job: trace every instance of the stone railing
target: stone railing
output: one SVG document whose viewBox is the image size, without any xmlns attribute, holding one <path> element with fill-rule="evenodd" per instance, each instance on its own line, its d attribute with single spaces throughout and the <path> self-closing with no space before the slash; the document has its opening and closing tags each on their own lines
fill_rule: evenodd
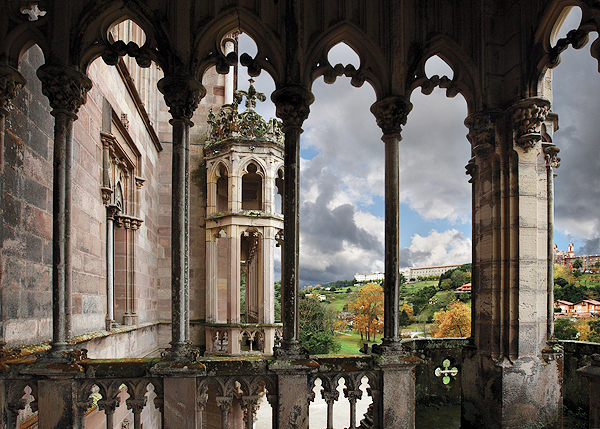
<svg viewBox="0 0 600 429">
<path fill-rule="evenodd" d="M 316 356 L 300 361 L 276 359 L 269 355 L 219 356 L 200 358 L 191 363 L 169 362 L 158 358 L 136 359 L 86 359 L 85 353 L 74 353 L 70 363 L 58 363 L 32 357 L 5 360 L 2 365 L 1 382 L 5 395 L 0 395 L 8 429 L 17 428 L 26 417 L 37 416 L 39 427 L 108 428 L 120 427 L 147 428 L 253 428 L 259 411 L 264 422 L 265 417 L 272 422 L 272 427 L 293 427 L 282 425 L 297 410 L 289 404 L 299 403 L 307 420 L 310 402 L 319 394 L 328 406 L 314 426 L 333 428 L 333 421 L 339 422 L 337 409 L 341 408 L 350 429 L 361 427 L 384 427 L 383 416 L 400 416 L 406 414 L 414 420 L 414 410 L 406 412 L 406 404 L 414 403 L 414 368 L 419 360 L 406 353 L 393 356 L 368 355 Z M 407 387 L 408 397 L 384 397 L 386 378 Z M 357 413 L 357 401 L 366 399 L 369 411 L 365 417 L 366 405 Z M 310 407 L 311 418 L 319 415 L 318 404 Z M 287 416 L 282 416 L 286 409 L 290 411 Z"/>
<path fill-rule="evenodd" d="M 282 324 L 206 324 L 205 327 L 206 336 L 207 352 L 218 354 L 222 353 L 233 354 L 262 353 L 272 350 L 274 346 L 278 345 L 282 334 Z"/>
</svg>

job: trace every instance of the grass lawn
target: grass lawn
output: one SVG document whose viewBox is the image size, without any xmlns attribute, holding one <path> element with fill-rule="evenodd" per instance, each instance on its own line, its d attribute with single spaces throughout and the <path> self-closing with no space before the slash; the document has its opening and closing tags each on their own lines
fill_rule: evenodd
<svg viewBox="0 0 600 429">
<path fill-rule="evenodd" d="M 359 349 L 361 348 L 365 341 L 361 341 L 360 334 L 353 332 L 345 332 L 343 333 L 336 333 L 335 338 L 340 342 L 341 348 L 338 354 L 360 354 Z M 381 339 L 378 334 L 377 341 L 371 341 L 370 344 L 380 343 Z"/>
</svg>

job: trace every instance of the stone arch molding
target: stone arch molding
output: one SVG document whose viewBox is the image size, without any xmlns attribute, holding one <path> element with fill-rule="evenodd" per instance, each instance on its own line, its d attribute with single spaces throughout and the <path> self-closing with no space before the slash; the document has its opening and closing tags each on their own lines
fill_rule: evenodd
<svg viewBox="0 0 600 429">
<path fill-rule="evenodd" d="M 260 175 L 264 181 L 268 176 L 268 170 L 267 166 L 263 160 L 257 157 L 251 156 L 241 157 L 238 167 L 237 172 L 240 177 L 248 173 L 247 167 L 252 163 L 256 164 L 258 168 L 257 169 L 256 173 Z"/>
<path fill-rule="evenodd" d="M 414 57 L 407 73 L 408 80 L 407 85 L 407 93 L 411 93 L 416 89 L 420 87 L 423 94 L 429 95 L 437 87 L 446 89 L 446 96 L 452 98 L 459 94 L 463 96 L 467 104 L 469 112 L 476 111 L 478 106 L 482 106 L 481 90 L 476 82 L 477 68 L 474 62 L 454 40 L 442 35 L 436 35 L 430 39 Z M 440 57 L 453 70 L 454 76 L 450 78 L 446 76 L 437 76 L 427 77 L 425 70 L 425 65 L 429 59 L 435 56 Z"/>
<path fill-rule="evenodd" d="M 326 83 L 334 83 L 337 77 L 343 75 L 351 78 L 351 86 L 360 87 L 367 81 L 374 89 L 377 99 L 384 97 L 387 89 L 385 83 L 389 81 L 385 57 L 378 46 L 370 43 L 370 39 L 352 24 L 345 22 L 332 28 L 314 41 L 308 49 L 307 58 L 304 73 L 304 83 L 308 89 L 316 79 L 323 76 Z M 329 63 L 328 54 L 331 49 L 340 43 L 344 43 L 354 50 L 360 60 L 360 65 L 358 69 L 351 65 L 333 65 Z"/>
<path fill-rule="evenodd" d="M 120 57 L 127 55 L 135 57 L 139 67 L 149 67 L 152 60 L 165 70 L 170 70 L 173 66 L 175 57 L 167 42 L 168 38 L 161 28 L 151 17 L 144 14 L 144 8 L 140 7 L 134 10 L 120 1 L 106 4 L 100 4 L 88 11 L 78 22 L 76 36 L 73 40 L 73 52 L 77 52 L 80 70 L 86 72 L 92 62 L 100 56 L 109 65 L 115 65 Z M 146 38 L 144 45 L 140 46 L 132 44 L 125 45 L 108 39 L 111 28 L 128 19 L 132 20 L 144 31 Z"/>
<path fill-rule="evenodd" d="M 589 33 L 594 31 L 600 33 L 600 6 L 597 2 L 574 0 L 555 0 L 547 9 L 539 24 L 535 36 L 536 43 L 533 52 L 532 68 L 528 82 L 529 96 L 539 95 L 544 76 L 548 69 L 553 69 L 561 63 L 561 53 L 570 47 L 581 49 L 586 46 L 589 41 Z M 557 30 L 557 26 L 561 25 L 572 7 L 580 7 L 582 15 L 578 28 L 570 30 L 566 37 L 554 41 L 554 46 L 552 40 Z M 598 69 L 600 73 L 600 37 L 590 45 L 590 55 L 598 61 Z"/>
<path fill-rule="evenodd" d="M 218 73 L 227 73 L 229 66 L 235 64 L 239 61 L 241 65 L 248 68 L 248 74 L 253 77 L 260 75 L 261 71 L 265 70 L 275 82 L 276 86 L 282 82 L 284 71 L 284 47 L 279 35 L 269 28 L 262 24 L 258 18 L 246 9 L 232 6 L 223 11 L 200 30 L 193 42 L 193 55 L 197 62 L 196 75 L 199 80 L 210 67 L 215 66 Z M 254 58 L 248 56 L 225 56 L 222 49 L 221 42 L 227 35 L 237 31 L 242 31 L 252 38 L 257 45 L 258 51 Z"/>
<path fill-rule="evenodd" d="M 215 183 L 221 176 L 220 171 L 221 167 L 223 167 L 227 173 L 227 177 L 231 176 L 231 174 L 228 167 L 227 167 L 226 163 L 221 160 L 212 165 L 207 173 L 207 183 Z"/>
</svg>

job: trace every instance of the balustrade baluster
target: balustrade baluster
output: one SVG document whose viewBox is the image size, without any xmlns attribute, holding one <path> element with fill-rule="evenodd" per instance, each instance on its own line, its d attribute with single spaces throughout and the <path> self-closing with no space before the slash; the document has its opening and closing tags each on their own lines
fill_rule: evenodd
<svg viewBox="0 0 600 429">
<path fill-rule="evenodd" d="M 232 404 L 232 397 L 217 396 L 216 399 L 217 404 L 221 410 L 221 425 L 222 429 L 229 429 L 228 418 L 229 410 Z"/>
<path fill-rule="evenodd" d="M 254 416 L 256 409 L 257 403 L 259 398 L 255 394 L 250 396 L 243 396 L 241 402 L 244 413 L 244 423 L 245 429 L 253 429 L 254 424 Z"/>
<path fill-rule="evenodd" d="M 116 409 L 120 404 L 120 397 L 116 396 L 111 399 L 102 399 L 98 401 L 98 408 L 104 411 L 106 416 L 106 429 L 114 429 L 114 413 Z"/>
<path fill-rule="evenodd" d="M 139 398 L 130 398 L 126 400 L 127 409 L 132 409 L 134 416 L 134 429 L 141 429 L 141 414 L 146 404 L 147 399 L 146 396 L 143 396 Z"/>
<path fill-rule="evenodd" d="M 362 391 L 358 389 L 359 390 L 351 390 L 347 388 L 343 389 L 344 395 L 348 399 L 350 406 L 350 424 L 348 429 L 356 429 L 356 404 L 357 400 L 362 398 Z"/>
</svg>

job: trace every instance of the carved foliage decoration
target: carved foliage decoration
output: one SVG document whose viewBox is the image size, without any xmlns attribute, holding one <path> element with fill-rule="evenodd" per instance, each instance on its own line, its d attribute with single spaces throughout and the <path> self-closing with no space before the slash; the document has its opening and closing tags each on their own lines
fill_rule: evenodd
<svg viewBox="0 0 600 429">
<path fill-rule="evenodd" d="M 206 88 L 197 80 L 188 76 L 167 76 L 158 81 L 158 88 L 163 95 L 170 112 L 174 119 L 190 119 L 197 107 L 200 101 L 206 94 Z"/>
<path fill-rule="evenodd" d="M 477 157 L 485 158 L 492 153 L 495 147 L 496 139 L 496 122 L 501 115 L 500 111 L 490 110 L 492 111 L 487 111 L 477 112 L 470 115 L 465 119 L 465 125 L 469 130 L 467 137 Z"/>
<path fill-rule="evenodd" d="M 384 135 L 400 134 L 402 130 L 402 126 L 406 124 L 409 112 L 412 110 L 412 104 L 407 98 L 399 96 L 393 96 L 378 101 L 373 104 L 370 109 L 376 119 L 378 125 L 382 130 Z"/>
<path fill-rule="evenodd" d="M 546 118 L 550 109 L 550 101 L 544 98 L 538 97 L 524 99 L 519 101 L 513 105 L 511 115 L 513 122 L 515 143 L 525 149 L 526 151 L 534 147 L 542 139 L 541 132 L 541 124 Z"/>
<path fill-rule="evenodd" d="M 271 97 L 276 106 L 276 114 L 283 122 L 283 130 L 286 131 L 286 128 L 300 128 L 308 116 L 310 111 L 310 106 L 314 100 L 314 95 L 309 91 L 303 87 L 294 85 L 295 86 L 289 86 L 276 90 Z"/>
<path fill-rule="evenodd" d="M 6 65 L 0 65 L 0 113 L 7 114 L 6 109 L 10 101 L 15 98 L 18 92 L 26 83 L 26 79 L 15 69 Z"/>
<path fill-rule="evenodd" d="M 44 95 L 48 97 L 50 105 L 53 109 L 53 113 L 57 111 L 65 112 L 74 116 L 82 105 L 86 103 L 87 93 L 92 88 L 92 82 L 86 75 L 76 70 L 66 67 L 51 66 L 45 64 L 40 67 L 37 72 L 38 77 L 42 83 L 42 91 Z"/>
<path fill-rule="evenodd" d="M 207 121 L 210 126 L 207 142 L 207 146 L 214 143 L 233 137 L 240 137 L 252 139 L 265 139 L 283 144 L 284 140 L 281 123 L 275 119 L 272 119 L 267 122 L 254 109 L 256 106 L 256 100 L 263 101 L 267 100 L 265 94 L 256 91 L 253 85 L 253 79 L 249 79 L 251 83 L 248 91 L 236 91 L 236 96 L 232 104 L 223 106 L 219 113 L 215 115 L 211 109 L 209 113 Z M 245 95 L 247 110 L 239 114 L 237 108 Z"/>
<path fill-rule="evenodd" d="M 558 156 L 560 149 L 553 144 L 543 144 L 543 149 L 546 156 L 547 167 L 554 169 L 559 167 L 561 159 Z"/>
</svg>

